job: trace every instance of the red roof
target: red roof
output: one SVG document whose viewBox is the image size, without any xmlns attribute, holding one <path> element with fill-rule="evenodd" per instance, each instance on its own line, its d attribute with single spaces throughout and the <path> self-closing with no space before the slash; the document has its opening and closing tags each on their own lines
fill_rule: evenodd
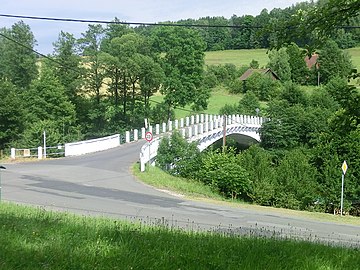
<svg viewBox="0 0 360 270">
<path fill-rule="evenodd" d="M 269 68 L 265 69 L 248 69 L 240 78 L 241 81 L 247 80 L 253 73 L 267 74 L 271 75 L 271 78 L 275 80 L 280 80 L 280 78 Z"/>
<path fill-rule="evenodd" d="M 308 68 L 310 69 L 315 65 L 317 65 L 317 61 L 319 56 L 318 54 L 314 54 L 312 55 L 310 56 L 312 57 L 307 56 L 305 57 L 305 61 Z"/>
</svg>

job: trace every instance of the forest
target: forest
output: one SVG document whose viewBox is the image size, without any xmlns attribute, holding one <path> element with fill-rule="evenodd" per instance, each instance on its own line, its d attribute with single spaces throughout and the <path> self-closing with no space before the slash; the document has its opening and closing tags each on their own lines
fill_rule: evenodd
<svg viewBox="0 0 360 270">
<path fill-rule="evenodd" d="M 224 105 L 219 114 L 254 114 L 255 108 L 261 108 L 260 114 L 270 119 L 263 127 L 261 133 L 261 144 L 242 151 L 236 150 L 236 145 L 223 152 L 215 150 L 200 154 L 193 147 L 184 143 L 180 155 L 174 150 L 158 164 L 166 169 L 168 163 L 180 162 L 171 173 L 202 181 L 212 186 L 225 196 L 265 205 L 328 212 L 336 211 L 340 202 L 339 183 L 341 162 L 346 159 L 348 163 L 345 212 L 355 215 L 360 215 L 360 96 L 358 86 L 358 73 L 343 49 L 360 45 L 360 32 L 359 25 L 359 1 L 323 1 L 299 3 L 285 9 L 263 10 L 258 16 L 206 17 L 195 20 L 183 20 L 176 22 L 165 22 L 160 26 L 147 26 L 129 27 L 117 19 L 106 25 L 90 25 L 79 39 L 69 32 L 60 32 L 51 55 L 43 55 L 35 51 L 36 39 L 28 25 L 21 20 L 9 28 L 0 28 L 0 149 L 8 151 L 10 147 L 35 147 L 42 144 L 42 132 L 46 129 L 48 145 L 52 145 L 104 136 L 143 126 L 145 116 L 151 115 L 149 121 L 159 123 L 175 117 L 174 109 L 190 106 L 192 113 L 202 112 L 206 108 L 213 89 L 220 86 L 227 92 L 244 96 L 238 105 Z M 260 68 L 256 59 L 240 68 L 230 65 L 205 67 L 204 60 L 206 50 L 269 48 L 269 62 L 266 67 L 274 71 L 281 80 L 275 81 L 255 73 L 245 84 L 238 79 L 247 68 Z M 317 64 L 309 68 L 303 58 L 318 55 Z M 158 93 L 164 97 L 162 102 L 153 102 L 150 97 Z M 163 145 L 171 146 L 170 137 Z"/>
</svg>

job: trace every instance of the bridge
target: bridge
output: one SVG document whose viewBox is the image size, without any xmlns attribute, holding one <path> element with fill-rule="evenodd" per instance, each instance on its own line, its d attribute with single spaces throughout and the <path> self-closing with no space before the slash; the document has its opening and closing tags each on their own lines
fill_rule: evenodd
<svg viewBox="0 0 360 270">
<path fill-rule="evenodd" d="M 201 152 L 211 145 L 223 138 L 224 134 L 233 138 L 240 144 L 249 146 L 260 141 L 259 130 L 265 119 L 261 117 L 245 115 L 231 115 L 227 116 L 215 115 L 201 114 L 199 115 L 193 115 L 179 120 L 169 121 L 167 123 L 157 124 L 155 126 L 149 125 L 147 129 L 144 128 L 127 131 L 123 134 L 116 134 L 111 136 L 95 139 L 77 142 L 67 143 L 63 146 L 52 147 L 40 146 L 28 149 L 11 149 L 11 158 L 15 159 L 18 157 L 35 157 L 42 159 L 48 156 L 46 149 L 56 148 L 60 149 L 60 153 L 67 157 L 72 156 L 77 156 L 114 148 L 123 144 L 140 141 L 145 138 L 146 132 L 150 132 L 154 135 L 154 139 L 150 143 L 146 143 L 141 147 L 140 156 L 141 171 L 145 171 L 145 163 L 155 164 L 157 153 L 161 138 L 171 134 L 175 129 L 185 138 L 190 142 L 197 141 L 198 147 Z"/>
<path fill-rule="evenodd" d="M 190 142 L 197 141 L 197 144 L 200 151 L 204 150 L 211 145 L 220 140 L 225 136 L 231 136 L 240 144 L 249 146 L 254 143 L 260 142 L 260 137 L 259 130 L 264 121 L 264 118 L 260 117 L 244 115 L 231 115 L 226 117 L 218 115 L 201 115 L 196 117 L 186 118 L 185 126 L 183 125 L 184 121 L 180 119 L 180 128 L 175 123 L 175 129 L 179 131 L 182 136 Z M 150 142 L 143 145 L 140 154 L 140 164 L 141 171 L 145 171 L 145 164 L 148 163 L 154 165 L 161 139 L 164 135 L 162 134 Z M 164 132 L 166 136 L 172 132 L 173 128 L 171 121 L 167 125 L 168 132 Z"/>
</svg>

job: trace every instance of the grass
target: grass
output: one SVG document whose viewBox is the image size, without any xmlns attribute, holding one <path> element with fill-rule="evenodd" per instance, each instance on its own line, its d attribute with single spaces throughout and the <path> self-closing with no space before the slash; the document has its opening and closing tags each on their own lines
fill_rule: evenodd
<svg viewBox="0 0 360 270">
<path fill-rule="evenodd" d="M 229 205 L 233 207 L 238 207 L 260 211 L 277 213 L 283 215 L 290 216 L 294 216 L 326 222 L 332 222 L 344 224 L 360 225 L 360 218 L 351 216 L 341 216 L 323 213 L 293 210 L 255 205 L 234 200 L 227 200 L 225 199 L 205 185 L 200 182 L 172 176 L 168 174 L 156 167 L 151 167 L 144 172 L 140 172 L 139 168 L 139 164 L 135 163 L 132 168 L 132 172 L 139 180 L 158 189 L 166 191 L 175 195 L 186 197 L 193 200 L 198 200 L 205 201 L 217 204 Z"/>
<path fill-rule="evenodd" d="M 175 177 L 168 174 L 157 167 L 150 166 L 146 168 L 146 172 L 144 173 L 139 171 L 139 164 L 135 163 L 132 168 L 132 173 L 139 179 L 143 182 L 149 185 L 159 189 L 165 190 L 177 195 L 181 196 L 185 195 L 190 198 L 208 198 L 213 199 L 222 200 L 221 196 L 216 193 L 210 187 L 203 184 L 199 182 L 183 178 Z"/>
<path fill-rule="evenodd" d="M 267 49 L 250 49 L 248 50 L 237 50 L 215 51 L 210 51 L 205 53 L 205 65 L 216 65 L 225 64 L 230 63 L 228 64 L 233 64 L 238 67 L 244 66 L 248 66 L 253 59 L 259 62 L 259 67 L 265 67 L 269 60 L 267 53 Z"/>
<path fill-rule="evenodd" d="M 222 107 L 226 104 L 237 104 L 240 100 L 242 97 L 242 95 L 237 95 L 229 94 L 227 90 L 221 87 L 218 87 L 212 91 L 211 95 L 209 99 L 208 109 L 204 111 L 198 113 L 214 114 L 218 114 L 221 107 Z M 183 118 L 192 114 L 190 106 L 186 106 L 184 109 L 180 108 L 181 109 L 175 109 L 175 115 L 176 119 L 178 119 Z M 152 103 L 153 107 L 156 103 L 164 101 L 163 100 L 163 96 L 160 94 L 156 94 L 150 98 L 150 99 L 155 102 Z"/>
<path fill-rule="evenodd" d="M 360 47 L 357 47 L 348 49 L 344 50 L 346 51 L 350 54 L 352 61 L 352 62 L 356 69 L 357 67 L 358 72 L 360 72 Z"/>
<path fill-rule="evenodd" d="M 253 59 L 259 62 L 260 67 L 265 67 L 269 60 L 267 53 L 267 49 L 253 49 L 249 50 L 237 50 L 215 51 L 205 52 L 205 65 L 215 65 L 226 64 L 228 63 L 233 64 L 238 67 L 244 66 L 248 66 Z M 353 63 L 356 68 L 360 71 L 360 47 L 354 47 L 356 48 L 345 49 L 350 55 Z"/>
<path fill-rule="evenodd" d="M 198 233 L 157 226 L 150 227 L 140 223 L 133 224 L 112 219 L 83 217 L 64 213 L 49 212 L 39 208 L 35 209 L 6 203 L 0 203 L 0 224 L 1 228 L 0 247 L 0 269 L 4 270 L 17 269 L 357 269 L 360 264 L 360 250 L 328 246 L 305 242 L 299 242 L 288 240 L 278 240 L 266 238 L 232 237 L 210 233 Z"/>
</svg>

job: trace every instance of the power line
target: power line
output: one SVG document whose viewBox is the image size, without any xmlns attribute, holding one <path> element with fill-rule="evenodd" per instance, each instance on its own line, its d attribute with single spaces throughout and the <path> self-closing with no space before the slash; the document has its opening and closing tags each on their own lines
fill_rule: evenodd
<svg viewBox="0 0 360 270">
<path fill-rule="evenodd" d="M 0 14 L 0 17 L 12 18 L 25 19 L 35 20 L 52 21 L 64 22 L 81 23 L 107 24 L 133 25 L 144 26 L 164 26 L 183 27 L 206 28 L 222 28 L 245 29 L 263 29 L 267 28 L 266 26 L 244 25 L 212 25 L 206 24 L 182 23 L 164 22 L 160 23 L 148 22 L 136 22 L 116 21 L 100 20 L 80 19 L 66 18 L 44 17 L 36 16 L 20 15 L 4 14 Z M 359 29 L 360 26 L 350 26 L 342 25 L 340 26 L 334 26 L 335 28 L 342 29 Z"/>
<path fill-rule="evenodd" d="M 0 14 L 0 18 L 1 17 L 37 20 L 54 21 L 66 22 L 83 23 L 107 24 L 135 25 L 144 26 L 163 26 L 186 27 L 210 28 L 225 28 L 248 29 L 261 29 L 265 27 L 261 26 L 257 26 L 237 25 L 216 25 L 198 24 L 188 23 L 190 24 L 182 23 L 173 23 L 171 22 L 167 23 L 165 22 L 161 23 L 157 23 L 149 22 L 151 23 L 141 22 L 134 22 L 118 21 L 96 20 L 82 19 L 62 18 L 46 17 L 32 16 L 20 15 Z"/>
</svg>

